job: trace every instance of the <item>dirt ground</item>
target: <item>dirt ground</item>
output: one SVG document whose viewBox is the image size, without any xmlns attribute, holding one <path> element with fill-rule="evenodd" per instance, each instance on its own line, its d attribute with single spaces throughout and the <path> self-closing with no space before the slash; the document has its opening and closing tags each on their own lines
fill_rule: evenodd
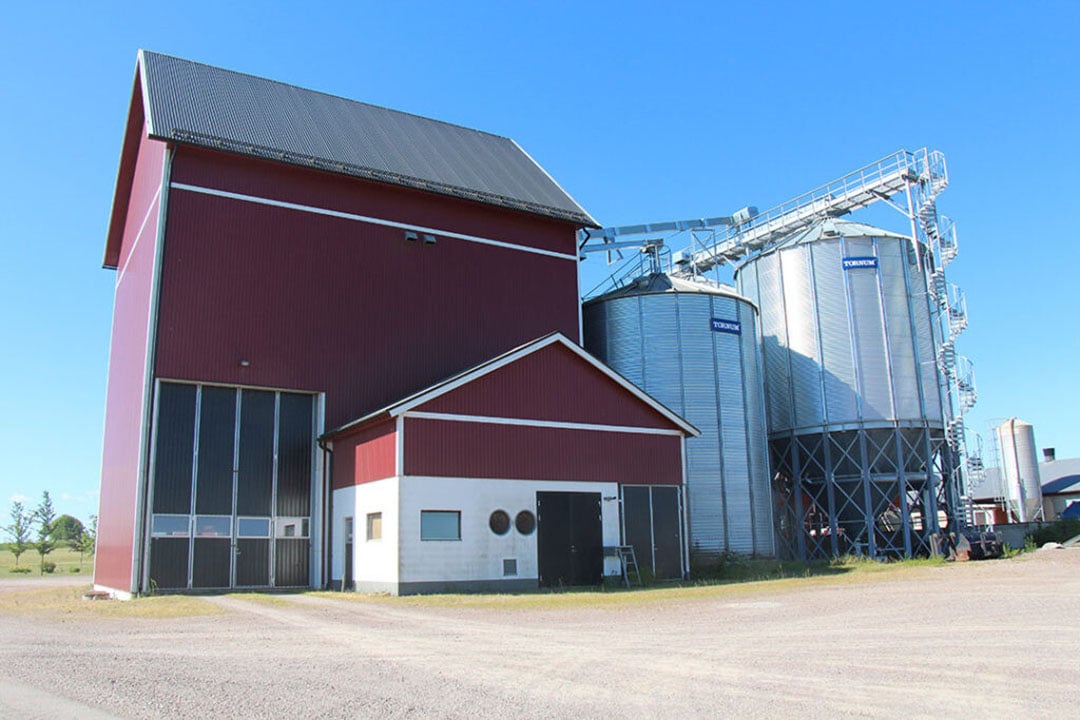
<svg viewBox="0 0 1080 720">
<path fill-rule="evenodd" d="M 180 618 L 124 618 L 0 612 L 0 718 L 248 718 L 459 717 L 463 718 L 738 717 L 846 717 L 1051 718 L 1080 717 L 1080 552 L 1079 548 L 1034 553 L 1015 559 L 701 590 L 693 593 L 637 593 L 595 606 L 586 603 L 464 606 L 436 601 L 362 600 L 306 595 L 255 598 L 222 596 L 209 599 L 219 614 Z M 0 593 L 19 592 L 26 585 L 4 580 Z"/>
</svg>

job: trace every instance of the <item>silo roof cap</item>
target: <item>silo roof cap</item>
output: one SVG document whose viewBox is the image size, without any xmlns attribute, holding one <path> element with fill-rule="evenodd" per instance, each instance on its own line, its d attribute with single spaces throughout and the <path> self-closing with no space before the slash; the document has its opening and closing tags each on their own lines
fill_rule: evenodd
<svg viewBox="0 0 1080 720">
<path fill-rule="evenodd" d="M 686 278 L 673 276 L 667 273 L 653 273 L 633 280 L 620 287 L 588 300 L 589 303 L 617 298 L 649 294 L 674 293 L 691 293 L 708 294 L 729 297 L 754 305 L 751 301 L 743 296 L 732 286 L 702 278 Z"/>
<path fill-rule="evenodd" d="M 780 242 L 776 247 L 786 247 L 842 237 L 849 238 L 891 238 L 907 240 L 911 238 L 904 235 L 872 226 L 867 224 L 833 218 L 828 218 L 818 222 L 806 229 L 795 234 Z"/>
</svg>

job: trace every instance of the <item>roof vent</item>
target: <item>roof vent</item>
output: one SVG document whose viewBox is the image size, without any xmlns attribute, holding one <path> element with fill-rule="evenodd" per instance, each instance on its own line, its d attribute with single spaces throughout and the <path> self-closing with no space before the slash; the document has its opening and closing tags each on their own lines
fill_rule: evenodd
<svg viewBox="0 0 1080 720">
<path fill-rule="evenodd" d="M 1044 462 L 1054 462 L 1056 459 L 1056 449 L 1051 447 L 1052 448 L 1043 448 L 1042 450 Z"/>
</svg>

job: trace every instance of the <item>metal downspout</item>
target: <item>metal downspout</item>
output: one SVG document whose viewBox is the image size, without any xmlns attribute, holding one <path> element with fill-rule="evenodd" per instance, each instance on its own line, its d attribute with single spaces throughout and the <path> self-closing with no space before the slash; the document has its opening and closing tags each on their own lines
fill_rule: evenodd
<svg viewBox="0 0 1080 720">
<path fill-rule="evenodd" d="M 322 588 L 327 589 L 332 581 L 331 577 L 332 533 L 333 518 L 332 513 L 332 493 L 331 488 L 332 480 L 333 450 L 332 443 L 320 439 L 316 442 L 324 454 L 323 473 L 323 521 L 322 580 Z"/>
</svg>

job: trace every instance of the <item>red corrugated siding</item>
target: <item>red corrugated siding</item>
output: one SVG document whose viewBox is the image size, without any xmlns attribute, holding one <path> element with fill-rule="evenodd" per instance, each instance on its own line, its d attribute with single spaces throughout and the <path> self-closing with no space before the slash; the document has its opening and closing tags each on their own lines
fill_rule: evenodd
<svg viewBox="0 0 1080 720">
<path fill-rule="evenodd" d="M 396 425 L 394 420 L 388 420 L 334 441 L 332 489 L 338 489 L 394 476 L 396 472 Z"/>
<path fill-rule="evenodd" d="M 170 195 L 160 311 L 157 375 L 163 377 L 327 392 L 327 427 L 334 427 L 525 342 L 556 330 L 577 338 L 577 266 L 573 261 L 446 238 L 431 246 L 405 241 L 401 230 L 172 189 Z M 408 218 L 442 227 L 462 228 L 480 206 L 412 193 L 393 193 L 394 203 L 377 214 Z M 268 179 L 247 177 L 252 163 L 221 157 L 209 168 L 203 153 L 196 162 L 179 151 L 174 161 L 174 179 L 250 191 Z M 267 172 L 281 184 L 277 196 L 322 192 L 358 198 L 364 195 L 352 180 L 275 168 Z M 546 233 L 551 223 L 516 214 L 520 229 L 516 242 L 538 227 Z M 572 245 L 573 227 L 561 225 Z M 361 208 L 372 215 L 381 208 Z"/>
<path fill-rule="evenodd" d="M 406 418 L 404 428 L 405 474 L 422 476 L 616 482 L 626 484 L 681 484 L 681 437 L 672 435 L 652 435 L 499 425 Z"/>
<path fill-rule="evenodd" d="M 140 145 L 119 256 L 122 279 L 116 289 L 108 377 L 99 517 L 99 530 L 95 568 L 95 583 L 119 590 L 132 590 L 132 565 L 140 453 L 148 320 L 156 243 L 158 202 L 154 196 L 161 184 L 165 145 L 144 136 Z M 143 234 L 134 243 L 141 226 Z"/>
<path fill-rule="evenodd" d="M 172 181 L 378 218 L 511 242 L 573 255 L 577 253 L 575 228 L 564 222 L 484 204 L 267 161 L 226 155 L 198 148 L 181 148 L 172 173 Z"/>
<path fill-rule="evenodd" d="M 423 411 L 572 422 L 675 429 L 676 425 L 563 345 L 553 344 L 416 408 Z"/>
</svg>

